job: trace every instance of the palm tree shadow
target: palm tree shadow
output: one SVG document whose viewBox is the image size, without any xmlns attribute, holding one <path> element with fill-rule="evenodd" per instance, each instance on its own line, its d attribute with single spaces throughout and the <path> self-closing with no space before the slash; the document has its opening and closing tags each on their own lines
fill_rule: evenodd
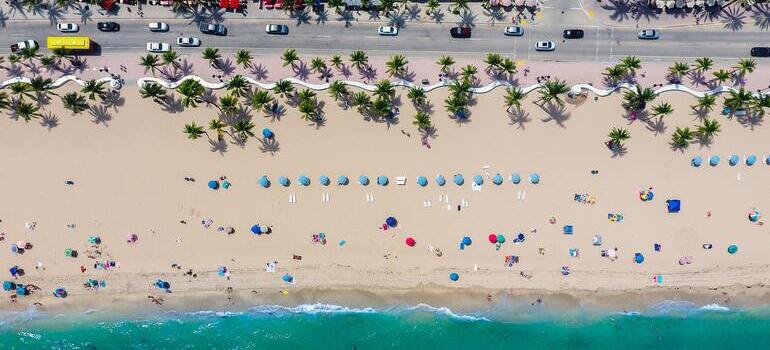
<svg viewBox="0 0 770 350">
<path fill-rule="evenodd" d="M 706 85 L 707 81 L 705 74 L 701 71 L 693 71 L 688 74 L 688 75 L 691 80 L 692 84 L 696 86 Z"/>
<path fill-rule="evenodd" d="M 360 68 L 359 69 L 360 78 L 368 82 L 376 79 L 377 77 L 377 73 L 376 68 L 369 66 L 370 67 Z"/>
<path fill-rule="evenodd" d="M 398 28 L 403 28 L 406 26 L 407 14 L 408 13 L 400 12 L 390 16 L 390 17 L 388 21 L 388 25 L 397 27 Z"/>
<path fill-rule="evenodd" d="M 182 72 L 178 69 L 176 67 L 170 66 L 165 66 L 161 68 L 160 67 L 159 71 L 165 78 L 173 82 L 177 81 L 184 76 L 183 72 Z"/>
<path fill-rule="evenodd" d="M 24 5 L 21 1 L 11 1 L 10 5 L 11 7 L 9 13 L 9 14 L 14 16 L 14 18 L 16 13 L 20 14 L 24 19 L 28 19 Z"/>
<path fill-rule="evenodd" d="M 445 17 L 445 15 L 441 9 L 437 9 L 436 11 L 432 11 L 430 15 L 430 17 L 435 23 L 440 24 L 442 23 Z"/>
<path fill-rule="evenodd" d="M 745 75 L 741 74 L 733 74 L 732 78 L 734 87 L 735 86 L 745 86 L 746 82 L 746 78 Z"/>
<path fill-rule="evenodd" d="M 489 20 L 488 22 L 493 25 L 497 22 L 501 22 L 505 20 L 506 15 L 501 7 L 494 7 L 484 11 L 484 13 L 488 18 L 489 16 Z"/>
<path fill-rule="evenodd" d="M 271 120 L 276 121 L 280 121 L 283 116 L 287 113 L 286 108 L 282 105 L 278 103 L 273 103 L 273 104 L 269 110 L 267 111 L 266 116 L 267 117 L 271 118 Z"/>
<path fill-rule="evenodd" d="M 380 11 L 375 9 L 374 9 L 367 11 L 368 15 L 369 15 L 368 20 L 371 21 L 377 21 L 381 19 Z"/>
<path fill-rule="evenodd" d="M 701 149 L 706 148 L 711 148 L 709 147 L 713 144 L 713 140 L 712 138 L 708 138 L 704 136 L 698 136 L 694 142 L 699 144 L 699 148 Z"/>
<path fill-rule="evenodd" d="M 563 104 L 548 102 L 545 106 L 541 106 L 548 116 L 548 117 L 540 121 L 545 122 L 554 121 L 559 127 L 566 128 L 564 122 L 568 120 L 571 116 L 571 113 L 567 112 L 565 104 Z"/>
<path fill-rule="evenodd" d="M 667 126 L 665 125 L 664 118 L 652 118 L 646 121 L 646 129 L 653 132 L 655 136 L 660 135 L 658 134 L 664 133 L 667 128 Z"/>
<path fill-rule="evenodd" d="M 235 70 L 236 68 L 233 61 L 229 58 L 228 58 L 224 60 L 220 60 L 220 62 L 218 65 L 218 69 L 224 74 L 222 75 L 228 76 L 232 74 Z"/>
<path fill-rule="evenodd" d="M 532 120 L 530 117 L 530 113 L 517 106 L 508 112 L 508 114 L 510 121 L 509 125 L 516 125 L 518 129 L 524 130 L 526 124 Z"/>
<path fill-rule="evenodd" d="M 306 81 L 310 74 L 310 70 L 305 62 L 300 61 L 293 69 L 294 76 L 303 81 Z"/>
<path fill-rule="evenodd" d="M 93 117 L 92 122 L 97 125 L 101 124 L 108 128 L 108 122 L 112 120 L 112 116 L 106 107 L 102 105 L 93 105 L 89 107 L 89 114 Z"/>
<path fill-rule="evenodd" d="M 260 64 L 259 65 L 252 67 L 251 73 L 255 75 L 255 79 L 259 81 L 267 80 L 268 76 L 268 71 L 267 69 L 264 65 Z"/>
<path fill-rule="evenodd" d="M 296 20 L 296 26 L 299 26 L 303 24 L 309 24 L 311 19 L 309 12 L 305 10 L 300 10 L 302 11 L 291 11 L 290 15 L 289 16 L 290 19 Z"/>
<path fill-rule="evenodd" d="M 738 31 L 743 29 L 745 23 L 746 13 L 744 10 L 739 7 L 736 6 L 724 8 L 721 14 L 723 26 L 723 28 L 733 31 Z"/>
<path fill-rule="evenodd" d="M 351 26 L 352 26 L 352 22 L 355 20 L 355 16 L 353 15 L 351 11 L 345 10 L 344 9 L 337 19 L 339 21 L 343 21 L 344 23 L 344 27 L 347 28 Z"/>
<path fill-rule="evenodd" d="M 317 17 L 316 20 L 316 24 L 324 24 L 328 21 L 329 17 L 328 18 L 329 15 L 327 10 L 323 10 L 325 11 L 315 13 Z"/>
<path fill-rule="evenodd" d="M 44 109 L 48 104 L 50 104 L 51 99 L 49 95 L 43 93 L 39 93 L 32 97 L 37 106 Z"/>
<path fill-rule="evenodd" d="M 459 26 L 474 28 L 477 17 L 477 15 L 472 11 L 466 10 L 465 9 L 461 15 L 460 14 L 460 19 L 458 23 Z"/>
<path fill-rule="evenodd" d="M 57 116 L 50 112 L 47 113 L 41 116 L 40 123 L 41 126 L 46 127 L 49 131 L 54 128 L 58 126 L 59 126 L 59 119 Z"/>
<path fill-rule="evenodd" d="M 51 25 L 53 25 L 57 24 L 60 20 L 64 18 L 64 12 L 66 12 L 66 9 L 64 9 L 60 8 L 58 4 L 54 3 L 49 6 L 47 16 L 49 21 Z"/>
<path fill-rule="evenodd" d="M 75 11 L 80 18 L 80 22 L 84 24 L 88 22 L 93 20 L 93 13 L 90 8 L 90 5 L 88 8 L 84 7 L 80 4 L 76 4 L 78 5 L 74 6 Z"/>
<path fill-rule="evenodd" d="M 770 29 L 770 5 L 764 4 L 755 4 L 753 14 L 752 12 L 752 17 L 754 21 L 754 25 L 761 30 L 765 31 Z"/>
<path fill-rule="evenodd" d="M 259 149 L 263 153 L 269 153 L 273 157 L 280 149 L 280 145 L 275 138 L 257 138 L 260 143 Z"/>
<path fill-rule="evenodd" d="M 184 109 L 181 97 L 178 99 L 172 94 L 166 96 L 164 103 L 162 106 L 163 111 L 171 114 L 178 113 L 182 112 Z"/>
<path fill-rule="evenodd" d="M 631 17 L 629 15 L 632 9 L 630 4 L 628 0 L 611 0 L 605 5 L 601 5 L 601 8 L 611 12 L 609 18 L 617 22 L 622 22 L 627 20 Z"/>
<path fill-rule="evenodd" d="M 612 158 L 622 157 L 626 155 L 628 151 L 626 146 L 622 144 L 621 144 L 614 146 L 610 149 L 612 153 Z"/>
<path fill-rule="evenodd" d="M 707 117 L 709 112 L 706 109 L 695 106 L 691 106 L 691 115 L 695 116 L 694 117 L 693 120 L 701 122 Z"/>
<path fill-rule="evenodd" d="M 763 122 L 763 115 L 759 113 L 755 112 L 749 112 L 744 115 L 740 116 L 736 116 L 736 120 L 743 126 L 749 128 L 750 130 L 754 130 L 756 126 L 760 126 Z"/>
<path fill-rule="evenodd" d="M 216 152 L 222 154 L 226 153 L 228 149 L 228 144 L 224 139 L 220 140 L 209 139 L 208 141 L 209 143 L 211 152 Z"/>
<path fill-rule="evenodd" d="M 339 70 L 341 75 L 345 77 L 346 79 L 350 77 L 352 74 L 352 73 L 349 66 L 343 64 L 341 68 Z"/>
<path fill-rule="evenodd" d="M 108 108 L 113 108 L 116 112 L 118 107 L 122 107 L 125 103 L 125 98 L 121 96 L 118 91 L 111 90 L 107 92 L 102 100 L 103 105 Z"/>
<path fill-rule="evenodd" d="M 421 10 L 418 4 L 414 4 L 408 8 L 405 12 L 406 16 L 409 21 L 419 21 L 421 18 Z"/>
<path fill-rule="evenodd" d="M 8 67 L 7 71 L 9 76 L 22 76 L 24 73 L 24 66 L 17 64 L 13 64 Z"/>
<path fill-rule="evenodd" d="M 0 27 L 6 27 L 6 23 L 8 19 L 9 21 L 9 16 L 4 11 L 4 9 L 0 8 Z"/>
<path fill-rule="evenodd" d="M 193 64 L 188 60 L 185 58 L 181 60 L 182 61 L 178 64 L 178 68 L 180 72 L 184 75 L 189 75 L 193 73 Z"/>
</svg>

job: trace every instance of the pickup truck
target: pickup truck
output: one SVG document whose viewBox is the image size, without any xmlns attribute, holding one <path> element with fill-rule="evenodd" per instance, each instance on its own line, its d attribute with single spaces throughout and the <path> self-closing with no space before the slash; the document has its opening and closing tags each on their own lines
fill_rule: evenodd
<svg viewBox="0 0 770 350">
<path fill-rule="evenodd" d="M 29 39 L 31 40 L 25 40 L 17 43 L 10 46 L 11 50 L 11 52 L 15 52 L 28 48 L 36 49 L 39 47 L 38 43 L 34 40 Z"/>
</svg>

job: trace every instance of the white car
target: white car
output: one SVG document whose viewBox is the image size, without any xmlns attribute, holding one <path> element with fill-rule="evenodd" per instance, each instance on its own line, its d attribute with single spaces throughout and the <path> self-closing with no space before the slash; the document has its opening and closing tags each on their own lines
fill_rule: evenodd
<svg viewBox="0 0 770 350">
<path fill-rule="evenodd" d="M 169 31 L 169 26 L 167 23 L 163 22 L 152 22 L 148 24 L 148 26 L 149 30 L 153 32 L 165 32 Z"/>
<path fill-rule="evenodd" d="M 524 32 L 523 28 L 518 26 L 508 26 L 504 28 L 504 35 L 509 36 L 521 36 L 525 33 Z"/>
<path fill-rule="evenodd" d="M 147 51 L 157 53 L 167 52 L 170 51 L 170 46 L 168 43 L 154 42 L 148 42 L 146 46 L 147 50 Z"/>
<path fill-rule="evenodd" d="M 378 35 L 385 36 L 397 36 L 398 34 L 398 28 L 394 26 L 382 26 L 378 27 Z"/>
<path fill-rule="evenodd" d="M 57 26 L 57 30 L 63 33 L 71 33 L 78 32 L 79 28 L 78 24 L 74 23 L 58 23 Z"/>
<path fill-rule="evenodd" d="M 197 47 L 201 45 L 201 43 L 199 39 L 195 37 L 178 37 L 177 40 L 177 45 L 181 47 Z"/>
<path fill-rule="evenodd" d="M 638 37 L 639 39 L 650 40 L 655 40 L 659 38 L 659 34 L 656 30 L 652 29 L 643 29 L 638 32 Z"/>
<path fill-rule="evenodd" d="M 551 41 L 537 41 L 535 47 L 536 51 L 554 51 L 555 49 L 555 43 Z"/>
</svg>

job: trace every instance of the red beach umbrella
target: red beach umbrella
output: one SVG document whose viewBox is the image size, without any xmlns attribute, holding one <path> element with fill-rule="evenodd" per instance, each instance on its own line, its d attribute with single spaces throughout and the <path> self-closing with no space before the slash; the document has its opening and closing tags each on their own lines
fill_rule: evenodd
<svg viewBox="0 0 770 350">
<path fill-rule="evenodd" d="M 491 233 L 488 237 L 489 242 L 495 244 L 493 243 L 497 243 L 497 235 L 493 233 Z"/>
<path fill-rule="evenodd" d="M 219 3 L 219 7 L 221 8 L 225 8 L 225 10 L 228 6 L 228 0 L 220 0 Z"/>
<path fill-rule="evenodd" d="M 236 10 L 240 8 L 239 0 L 230 0 L 229 3 L 231 9 Z"/>
<path fill-rule="evenodd" d="M 405 243 L 410 247 L 414 247 L 416 243 L 416 241 L 411 237 L 407 237 Z"/>
</svg>

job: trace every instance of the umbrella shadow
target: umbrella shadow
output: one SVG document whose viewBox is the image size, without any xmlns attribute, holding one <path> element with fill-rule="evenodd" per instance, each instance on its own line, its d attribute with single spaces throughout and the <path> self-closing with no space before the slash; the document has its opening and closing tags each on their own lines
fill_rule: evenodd
<svg viewBox="0 0 770 350">
<path fill-rule="evenodd" d="M 508 111 L 509 121 L 510 119 L 509 125 L 516 125 L 518 129 L 525 130 L 526 124 L 532 120 L 530 117 L 530 113 L 518 106 Z"/>
<path fill-rule="evenodd" d="M 111 114 L 105 106 L 101 105 L 93 105 L 89 107 L 89 114 L 93 117 L 92 121 L 94 124 L 101 125 L 108 127 L 108 122 L 110 122 L 113 118 Z"/>
<path fill-rule="evenodd" d="M 40 119 L 40 125 L 48 129 L 49 131 L 54 128 L 58 126 L 60 121 L 58 117 L 52 113 L 50 112 L 46 112 L 48 113 L 43 114 Z"/>
<path fill-rule="evenodd" d="M 742 8 L 733 6 L 733 7 L 724 8 L 721 14 L 723 26 L 723 28 L 733 31 L 738 31 L 743 29 L 745 23 L 746 13 Z"/>
<path fill-rule="evenodd" d="M 262 64 L 258 64 L 258 65 L 252 67 L 251 72 L 255 77 L 256 80 L 261 81 L 268 79 L 268 72 L 267 68 L 263 65 Z"/>
<path fill-rule="evenodd" d="M 540 120 L 545 123 L 552 121 L 562 128 L 566 128 L 564 123 L 571 117 L 571 113 L 566 110 L 566 106 L 563 104 L 549 102 L 540 107 L 545 111 L 548 117 Z"/>
</svg>

